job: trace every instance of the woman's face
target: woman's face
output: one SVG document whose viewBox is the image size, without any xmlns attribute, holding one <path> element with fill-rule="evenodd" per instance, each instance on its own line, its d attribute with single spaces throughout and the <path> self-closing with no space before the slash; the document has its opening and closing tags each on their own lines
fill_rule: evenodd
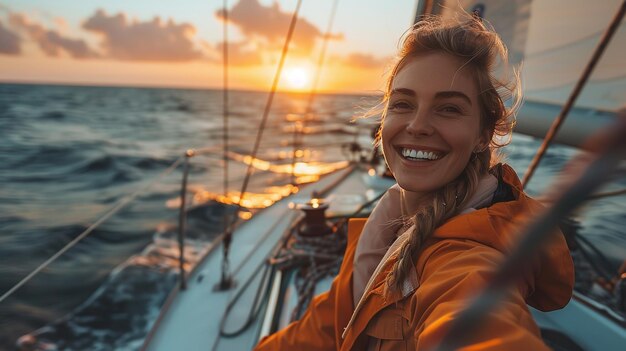
<svg viewBox="0 0 626 351">
<path fill-rule="evenodd" d="M 435 191 L 459 176 L 469 161 L 473 151 L 481 150 L 488 145 L 488 133 L 480 132 L 480 112 L 478 102 L 478 90 L 470 70 L 462 67 L 464 62 L 458 58 L 442 53 L 430 53 L 425 55 L 409 59 L 399 71 L 393 80 L 385 118 L 382 125 L 382 143 L 385 160 L 400 186 L 407 191 L 425 194 Z"/>
</svg>

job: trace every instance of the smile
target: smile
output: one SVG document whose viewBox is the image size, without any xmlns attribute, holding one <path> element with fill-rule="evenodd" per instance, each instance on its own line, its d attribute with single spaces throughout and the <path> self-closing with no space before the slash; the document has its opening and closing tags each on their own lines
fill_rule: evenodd
<svg viewBox="0 0 626 351">
<path fill-rule="evenodd" d="M 404 148 L 400 148 L 400 152 L 402 156 L 406 159 L 411 160 L 427 160 L 431 161 L 441 159 L 442 155 L 436 152 L 430 151 L 412 149 L 402 147 Z"/>
</svg>

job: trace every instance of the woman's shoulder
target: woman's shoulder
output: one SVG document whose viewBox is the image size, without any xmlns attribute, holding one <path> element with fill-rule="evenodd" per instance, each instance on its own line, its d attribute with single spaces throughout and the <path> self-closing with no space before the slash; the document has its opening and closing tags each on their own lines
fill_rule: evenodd
<svg viewBox="0 0 626 351">
<path fill-rule="evenodd" d="M 525 223 L 543 207 L 538 201 L 532 198 L 525 193 L 515 171 L 507 164 L 498 164 L 492 168 L 491 172 L 498 180 L 498 184 L 494 194 L 493 200 L 489 206 L 454 217 L 435 230 L 431 237 L 429 245 L 448 245 L 445 241 L 458 241 L 469 242 L 477 246 L 482 246 L 507 254 L 517 241 L 517 233 Z"/>
<path fill-rule="evenodd" d="M 491 216 L 507 219 L 513 222 L 517 222 L 527 215 L 536 213 L 544 207 L 540 202 L 530 196 L 524 191 L 523 186 L 515 170 L 508 164 L 499 163 L 493 167 L 490 171 L 498 180 L 498 185 L 494 194 L 493 200 L 488 211 Z"/>
</svg>

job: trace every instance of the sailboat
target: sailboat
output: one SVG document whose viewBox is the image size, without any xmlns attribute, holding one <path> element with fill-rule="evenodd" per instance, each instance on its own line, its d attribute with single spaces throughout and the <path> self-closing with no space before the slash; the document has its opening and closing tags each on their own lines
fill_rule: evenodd
<svg viewBox="0 0 626 351">
<path fill-rule="evenodd" d="M 299 316 L 312 296 L 328 289 L 340 264 L 345 237 L 345 221 L 352 217 L 366 217 L 382 194 L 394 183 L 393 179 L 380 176 L 382 165 L 373 163 L 368 153 L 363 153 L 358 142 L 346 147 L 354 162 L 338 164 L 316 182 L 301 186 L 290 195 L 255 213 L 252 217 L 227 230 L 208 247 L 199 252 L 194 250 L 194 245 L 184 241 L 185 203 L 184 179 L 181 197 L 181 228 L 178 284 L 169 295 L 145 340 L 139 348 L 143 350 L 251 350 L 260 338 L 281 328 Z M 576 292 L 571 303 L 564 310 L 548 313 L 533 312 L 548 344 L 558 350 L 616 350 L 626 344 L 626 319 L 624 310 L 617 310 L 617 301 L 597 301 L 587 293 Z M 571 132 L 558 134 L 556 141 L 575 146 L 581 146 L 581 140 L 614 120 L 614 113 L 597 109 L 575 108 L 569 114 L 567 126 Z M 525 101 L 517 131 L 540 137 L 544 136 L 549 125 L 544 123 L 559 112 L 559 106 L 542 102 Z M 506 7 L 495 1 L 459 1 L 459 6 L 469 13 L 479 8 L 498 31 L 498 25 L 510 26 L 509 17 L 500 22 L 490 15 L 491 10 Z M 451 8 L 442 1 L 425 1 L 418 4 L 418 14 L 450 15 L 443 10 Z M 522 11 L 514 11 L 514 17 L 528 20 L 529 1 L 514 1 Z M 254 154 L 241 157 L 241 161 L 251 167 L 266 167 Z M 514 58 L 523 59 L 523 51 L 510 44 Z M 524 40 L 514 36 L 508 38 L 508 42 L 524 45 Z M 187 162 L 197 151 L 190 151 L 185 154 Z M 598 285 L 591 283 L 588 289 L 602 289 Z M 593 116 L 594 122 L 589 124 L 589 116 Z M 237 208 L 234 217 L 239 215 Z"/>
<path fill-rule="evenodd" d="M 327 224 L 321 213 L 326 210 L 326 217 L 339 218 L 366 214 L 372 203 L 389 185 L 389 181 L 368 181 L 368 166 L 356 165 L 328 176 L 317 183 L 303 188 L 298 194 L 282 200 L 238 228 L 237 235 L 241 243 L 238 252 L 232 256 L 238 282 L 236 287 L 227 291 L 218 289 L 220 277 L 216 271 L 220 258 L 218 254 L 210 255 L 189 277 L 190 286 L 184 291 L 178 291 L 172 295 L 144 346 L 144 350 L 167 350 L 179 348 L 192 349 L 208 348 L 215 350 L 252 349 L 260 338 L 285 326 L 302 312 L 312 295 L 327 290 L 332 280 L 332 272 L 341 261 L 341 251 L 337 257 L 318 256 L 329 247 L 326 243 L 307 244 L 312 264 L 294 263 L 293 250 L 285 252 L 285 246 L 294 245 L 294 236 L 300 236 L 306 244 L 313 239 L 307 239 L 313 227 L 323 239 L 341 242 L 341 224 Z M 563 310 L 549 313 L 533 312 L 548 344 L 557 350 L 612 350 L 626 344 L 626 332 L 623 315 L 577 291 L 571 303 Z M 509 6 L 496 2 L 462 1 L 460 5 L 467 11 L 478 9 L 496 14 Z M 527 101 L 527 114 L 537 118 L 521 126 L 521 130 L 528 132 L 534 128 L 537 135 L 544 133 L 537 120 L 546 120 L 546 116 L 539 116 L 540 107 Z M 429 9 L 432 14 L 446 8 L 434 2 L 421 3 L 418 13 L 423 14 Z M 504 40 L 523 45 L 525 41 L 513 37 L 518 32 L 504 31 Z M 610 113 L 593 120 L 595 129 L 610 122 Z M 528 16 L 528 2 L 517 1 L 522 9 L 514 12 L 516 16 Z M 512 44 L 512 59 L 521 59 L 523 51 Z M 346 205 L 345 199 L 355 199 L 362 207 L 356 210 Z M 583 139 L 579 136 L 561 139 L 564 143 L 577 144 Z M 329 204 L 318 197 L 331 191 L 334 198 Z M 579 122 L 587 115 L 584 110 L 576 110 L 574 118 Z M 495 29 L 507 23 L 492 20 Z M 292 212 L 299 208 L 305 213 L 298 217 Z M 303 277 L 314 280 L 314 285 L 308 286 Z M 319 269 L 329 271 L 325 274 L 317 274 Z M 359 194 L 372 194 L 370 199 Z M 270 228 L 266 233 L 257 228 Z M 335 268 L 326 268 L 333 263 Z"/>
</svg>

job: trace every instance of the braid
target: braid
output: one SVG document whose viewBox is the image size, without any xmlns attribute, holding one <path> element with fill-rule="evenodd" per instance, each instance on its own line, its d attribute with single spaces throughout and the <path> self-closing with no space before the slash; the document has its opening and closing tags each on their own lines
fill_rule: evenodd
<svg viewBox="0 0 626 351">
<path fill-rule="evenodd" d="M 392 270 L 386 278 L 386 287 L 388 291 L 401 291 L 403 284 L 414 265 L 424 242 L 437 228 L 460 211 L 474 194 L 480 178 L 488 169 L 492 152 L 488 149 L 482 152 L 474 154 L 464 170 L 456 180 L 446 185 L 435 193 L 432 202 L 418 210 L 414 217 L 415 229 L 401 246 Z"/>
<path fill-rule="evenodd" d="M 437 16 L 424 18 L 407 33 L 402 41 L 397 60 L 390 71 L 381 105 L 384 107 L 380 114 L 383 126 L 386 119 L 394 79 L 406 64 L 424 54 L 433 53 L 442 53 L 461 59 L 473 75 L 478 92 L 478 102 L 480 113 L 480 134 L 488 139 L 489 145 L 483 145 L 487 148 L 473 155 L 460 175 L 451 182 L 433 192 L 430 203 L 417 210 L 412 220 L 415 226 L 408 239 L 401 244 L 392 270 L 386 278 L 386 290 L 400 291 L 404 282 L 411 271 L 424 244 L 436 229 L 467 206 L 474 193 L 482 176 L 486 174 L 493 159 L 498 159 L 495 150 L 511 141 L 506 136 L 511 133 L 515 119 L 515 114 L 521 103 L 521 86 L 518 72 L 514 68 L 511 76 L 508 73 L 507 49 L 497 34 L 483 23 L 472 17 L 466 23 L 455 20 L 446 20 Z M 380 128 L 376 142 L 381 143 L 382 133 Z M 507 99 L 511 104 L 505 106 Z"/>
</svg>

